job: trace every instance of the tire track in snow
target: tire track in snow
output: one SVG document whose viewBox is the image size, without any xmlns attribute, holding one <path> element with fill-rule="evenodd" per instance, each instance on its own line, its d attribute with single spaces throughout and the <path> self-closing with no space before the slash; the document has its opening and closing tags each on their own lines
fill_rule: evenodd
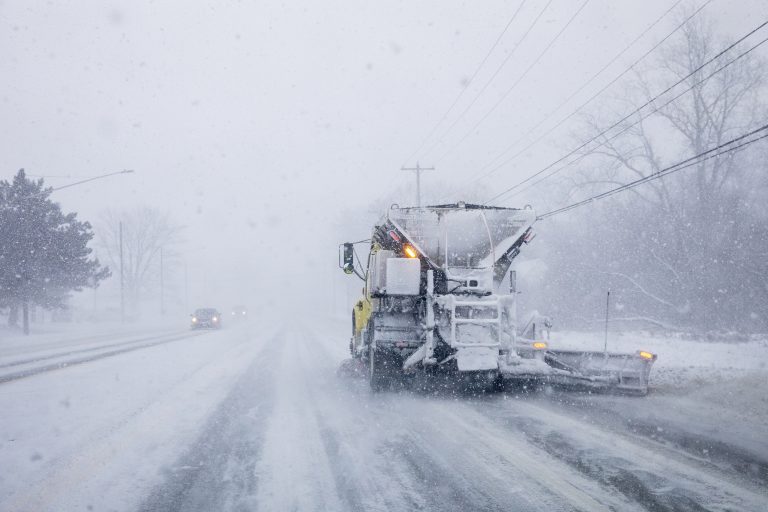
<svg viewBox="0 0 768 512">
<path fill-rule="evenodd" d="M 64 357 L 64 360 L 54 363 L 49 363 L 0 375 L 0 384 L 6 383 L 48 372 L 64 369 L 143 349 L 199 336 L 206 333 L 185 333 L 181 335 L 166 337 L 158 336 L 89 349 L 85 349 L 33 360 L 6 364 L 6 368 L 20 365 Z M 65 358 L 69 355 L 79 354 L 85 352 L 97 352 L 93 354 L 72 358 Z M 142 343 L 149 340 L 159 340 L 146 343 Z M 102 350 L 112 348 L 114 350 Z"/>
<path fill-rule="evenodd" d="M 277 368 L 275 401 L 272 414 L 266 428 L 262 453 L 256 465 L 256 470 L 260 483 L 255 502 L 260 510 L 332 510 L 336 511 L 349 510 L 345 499 L 356 500 L 355 494 L 338 494 L 334 474 L 335 460 L 323 440 L 320 426 L 313 411 L 327 402 L 326 389 L 320 389 L 320 402 L 312 391 L 322 385 L 314 379 L 317 371 L 316 365 L 304 351 L 309 348 L 300 342 L 301 334 L 294 328 L 281 341 L 283 349 L 278 360 L 272 362 Z"/>
<path fill-rule="evenodd" d="M 389 491 L 366 493 L 387 506 L 370 509 L 482 510 L 508 510 L 511 504 L 518 510 L 607 510 L 611 508 L 632 509 L 632 505 L 611 491 L 606 491 L 542 450 L 534 447 L 520 436 L 514 437 L 486 422 L 472 424 L 460 419 L 462 415 L 478 416 L 460 400 L 448 400 L 409 393 L 393 393 L 371 394 L 366 383 L 355 379 L 340 379 L 336 385 L 334 407 L 316 408 L 333 429 L 342 431 L 336 436 L 347 440 L 346 465 L 358 470 L 357 485 L 376 491 L 375 476 L 389 484 Z M 332 375 L 338 360 L 324 344 L 312 340 L 313 362 L 326 361 L 325 375 Z M 351 414 L 343 408 L 357 410 Z M 360 458 L 366 459 L 364 465 L 358 462 Z"/>
<path fill-rule="evenodd" d="M 170 468 L 165 471 L 165 480 L 152 491 L 138 509 L 144 512 L 207 511 L 224 510 L 256 510 L 254 497 L 260 484 L 254 468 L 262 450 L 265 426 L 273 410 L 275 387 L 275 369 L 272 363 L 283 349 L 283 343 L 276 337 L 266 342 L 254 361 L 235 384 L 227 396 L 210 416 L 200 435 L 183 456 Z"/>
<path fill-rule="evenodd" d="M 768 493 L 762 483 L 761 465 L 755 463 L 758 454 L 734 453 L 727 445 L 715 447 L 716 456 L 731 465 L 717 464 L 697 450 L 708 440 L 699 438 L 692 432 L 680 431 L 668 433 L 665 428 L 660 437 L 678 445 L 661 442 L 647 429 L 657 426 L 640 422 L 640 432 L 635 432 L 633 420 L 631 433 L 627 426 L 605 416 L 610 412 L 616 417 L 616 411 L 602 411 L 594 401 L 609 397 L 599 395 L 590 399 L 586 404 L 579 402 L 583 395 L 562 395 L 568 404 L 555 403 L 544 393 L 531 395 L 525 400 L 515 397 L 507 402 L 500 402 L 511 395 L 492 395 L 480 399 L 467 396 L 458 401 L 474 410 L 463 415 L 468 420 L 477 415 L 487 418 L 510 435 L 524 435 L 527 443 L 583 475 L 587 479 L 647 510 L 768 510 Z M 632 405 L 643 406 L 645 400 L 633 398 L 627 410 L 632 411 Z M 751 476 L 749 480 L 742 479 L 742 474 Z"/>
<path fill-rule="evenodd" d="M 536 510 L 574 510 L 595 511 L 617 509 L 624 510 L 633 509 L 632 505 L 615 492 L 584 476 L 529 442 L 518 432 L 505 431 L 475 412 L 465 403 L 465 399 L 448 399 L 428 396 L 426 405 L 415 401 L 405 403 L 414 411 L 403 410 L 404 414 L 417 414 L 417 410 L 431 421 L 444 427 L 420 438 L 420 443 L 432 452 L 450 450 L 458 467 L 464 474 L 481 476 L 490 496 L 504 496 L 505 487 L 513 483 L 520 487 L 520 496 L 536 504 Z M 507 499 L 497 500 L 501 506 L 510 504 Z"/>
<path fill-rule="evenodd" d="M 344 509 L 352 511 L 365 510 L 413 510 L 421 508 L 416 500 L 393 493 L 392 489 L 398 487 L 397 477 L 403 477 L 403 471 L 381 471 L 378 467 L 382 454 L 375 451 L 376 446 L 367 441 L 377 420 L 371 420 L 371 411 L 360 407 L 361 402 L 336 376 L 336 361 L 319 347 L 313 334 L 306 331 L 302 333 L 301 351 L 304 355 L 301 362 L 302 370 L 313 384 L 310 389 L 310 401 L 313 405 L 311 411 L 318 426 L 336 493 Z"/>
<path fill-rule="evenodd" d="M 628 403 L 615 397 L 589 395 L 572 397 L 556 397 L 552 405 L 564 412 L 577 413 L 586 409 L 590 410 L 593 421 L 598 418 L 601 424 L 608 425 L 615 430 L 624 431 L 626 438 L 643 439 L 645 443 L 657 445 L 662 449 L 673 450 L 702 465 L 728 473 L 734 471 L 753 481 L 759 486 L 768 486 L 768 458 L 764 449 L 756 447 L 737 446 L 731 442 L 716 439 L 709 435 L 691 432 L 676 422 L 671 421 L 656 413 L 649 416 L 642 415 Z M 645 408 L 653 412 L 656 407 L 667 405 L 650 402 Z M 742 476 L 737 481 L 742 482 Z"/>
<path fill-rule="evenodd" d="M 100 342 L 108 342 L 116 338 L 124 339 L 133 338 L 150 335 L 168 335 L 178 332 L 178 329 L 170 329 L 165 328 L 167 332 L 158 334 L 155 329 L 146 329 L 126 330 L 121 329 L 92 335 L 83 336 L 70 333 L 62 333 L 58 335 L 63 337 L 40 343 L 31 342 L 33 343 L 14 344 L 0 347 L 0 359 L 30 356 L 34 354 L 59 349 L 73 348 Z"/>
<path fill-rule="evenodd" d="M 77 451 L 68 451 L 48 460 L 45 473 L 35 476 L 28 486 L 8 494 L 7 499 L 0 506 L 4 510 L 67 510 L 82 509 L 100 501 L 102 506 L 95 505 L 96 509 L 108 506 L 112 508 L 119 503 L 123 509 L 130 507 L 124 503 L 138 501 L 136 490 L 146 486 L 145 479 L 157 466 L 151 466 L 148 473 L 146 459 L 155 460 L 166 451 L 157 445 L 172 441 L 161 436 L 171 434 L 160 427 L 161 437 L 149 435 L 161 420 L 163 414 L 168 415 L 185 403 L 190 385 L 209 384 L 226 360 L 231 357 L 240 358 L 252 351 L 243 340 L 230 340 L 225 349 L 174 377 L 171 385 L 159 390 L 150 400 L 114 419 L 89 435 L 85 444 L 80 444 Z M 184 414 L 194 417 L 196 413 Z M 130 450 L 123 449 L 130 445 Z"/>
<path fill-rule="evenodd" d="M 507 485 L 502 499 L 496 501 L 482 481 L 467 477 L 465 472 L 457 471 L 456 461 L 446 457 L 442 450 L 433 453 L 425 449 L 419 438 L 421 434 L 414 435 L 412 429 L 423 431 L 427 435 L 436 426 L 430 422 L 403 416 L 399 410 L 400 399 L 411 399 L 408 395 L 387 394 L 372 394 L 366 382 L 352 379 L 339 379 L 335 373 L 339 362 L 309 336 L 305 345 L 308 362 L 314 362 L 313 382 L 323 383 L 312 388 L 317 391 L 312 402 L 323 405 L 314 408 L 326 449 L 330 453 L 337 493 L 344 501 L 347 510 L 429 510 L 452 511 L 479 510 L 509 510 L 509 503 L 515 503 L 517 511 L 540 510 L 519 493 L 519 487 Z M 495 498 L 500 497 L 496 488 Z"/>
<path fill-rule="evenodd" d="M 312 334 L 305 334 L 301 350 L 303 371 L 311 373 L 313 413 L 317 422 L 333 479 L 335 491 L 345 510 L 355 511 L 360 510 L 499 510 L 473 485 L 437 464 L 429 453 L 424 452 L 406 436 L 401 435 L 403 423 L 386 395 L 372 395 L 366 383 L 336 377 L 337 360 L 314 341 Z"/>
<path fill-rule="evenodd" d="M 136 337 L 122 337 L 121 341 L 115 342 L 111 339 L 107 339 L 105 344 L 97 344 L 83 348 L 65 347 L 57 347 L 65 351 L 48 353 L 43 355 L 31 356 L 24 359 L 13 359 L 13 357 L 0 357 L 0 360 L 5 359 L 12 359 L 11 361 L 4 362 L 0 362 L 0 369 L 23 365 L 47 360 L 54 359 L 76 354 L 84 353 L 136 343 L 154 340 L 164 337 L 187 333 L 189 331 L 175 331 L 165 334 Z M 82 343 L 79 345 L 85 345 L 88 343 Z"/>
<path fill-rule="evenodd" d="M 530 442 L 591 478 L 615 489 L 647 509 L 656 511 L 699 510 L 764 510 L 768 505 L 768 496 L 762 496 L 749 485 L 736 481 L 717 469 L 680 454 L 660 444 L 630 437 L 609 429 L 603 424 L 595 424 L 593 416 L 574 418 L 567 412 L 551 410 L 549 405 L 518 397 L 511 400 L 480 400 L 472 404 L 475 411 L 511 431 L 524 433 Z"/>
<path fill-rule="evenodd" d="M 494 501 L 475 480 L 469 478 L 435 453 L 427 452 L 411 431 L 414 427 L 427 433 L 434 425 L 415 426 L 415 418 L 404 417 L 399 410 L 399 400 L 408 396 L 384 393 L 372 394 L 366 382 L 352 379 L 339 379 L 336 375 L 338 360 L 310 334 L 305 334 L 302 353 L 307 353 L 303 368 L 313 371 L 312 382 L 323 384 L 314 386 L 313 404 L 323 404 L 313 409 L 319 425 L 336 484 L 336 490 L 347 510 L 429 510 L 452 511 L 479 510 L 509 510 L 508 501 L 503 504 Z M 538 510 L 524 498 L 518 496 L 516 510 Z"/>
</svg>

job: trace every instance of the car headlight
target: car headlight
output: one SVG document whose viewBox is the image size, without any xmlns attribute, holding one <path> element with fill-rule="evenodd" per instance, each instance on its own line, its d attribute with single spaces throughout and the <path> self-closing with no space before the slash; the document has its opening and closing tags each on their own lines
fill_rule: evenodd
<svg viewBox="0 0 768 512">
<path fill-rule="evenodd" d="M 197 318 L 196 317 L 192 317 L 192 322 L 195 323 L 197 322 Z"/>
<path fill-rule="evenodd" d="M 218 318 L 217 317 L 213 317 L 212 320 L 213 322 L 217 322 L 218 320 Z"/>
</svg>

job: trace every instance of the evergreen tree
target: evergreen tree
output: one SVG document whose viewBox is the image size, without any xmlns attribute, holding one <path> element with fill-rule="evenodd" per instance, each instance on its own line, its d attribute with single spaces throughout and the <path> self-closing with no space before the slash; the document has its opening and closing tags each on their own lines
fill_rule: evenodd
<svg viewBox="0 0 768 512">
<path fill-rule="evenodd" d="M 78 221 L 76 212 L 64 214 L 60 206 L 49 199 L 52 188 L 45 188 L 42 179 L 36 181 L 27 179 L 23 169 L 11 181 L 0 181 L 0 305 L 11 308 L 11 322 L 22 310 L 23 328 L 26 335 L 29 331 L 29 305 L 37 305 L 47 309 L 63 308 L 70 292 L 98 286 L 99 282 L 110 275 L 109 269 L 90 257 L 92 251 L 87 245 L 94 235 L 89 222 Z"/>
</svg>

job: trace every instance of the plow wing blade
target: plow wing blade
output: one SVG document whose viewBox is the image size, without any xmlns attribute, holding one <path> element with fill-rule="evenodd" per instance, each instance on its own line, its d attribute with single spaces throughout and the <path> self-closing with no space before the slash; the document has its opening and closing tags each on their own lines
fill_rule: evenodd
<svg viewBox="0 0 768 512">
<path fill-rule="evenodd" d="M 544 361 L 551 367 L 557 371 L 550 380 L 556 383 L 581 387 L 610 389 L 635 394 L 645 395 L 648 391 L 649 376 L 651 368 L 656 359 L 656 355 L 648 352 L 640 351 L 633 353 L 613 353 L 564 350 L 548 350 L 545 354 Z"/>
<path fill-rule="evenodd" d="M 648 352 L 640 351 L 633 353 L 612 353 L 566 350 L 546 350 L 543 359 L 522 359 L 509 364 L 500 364 L 500 370 L 503 378 L 507 380 L 534 381 L 571 388 L 610 391 L 639 395 L 647 395 L 650 370 L 657 356 Z"/>
</svg>

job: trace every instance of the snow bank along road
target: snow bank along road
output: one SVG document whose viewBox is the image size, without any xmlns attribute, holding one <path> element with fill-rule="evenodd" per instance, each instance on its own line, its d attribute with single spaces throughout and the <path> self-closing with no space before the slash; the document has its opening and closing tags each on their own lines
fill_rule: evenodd
<svg viewBox="0 0 768 512">
<path fill-rule="evenodd" d="M 766 376 L 761 370 L 735 372 L 712 388 L 658 388 L 646 398 L 544 392 L 529 394 L 518 391 L 476 397 L 446 393 L 392 392 L 372 395 L 363 379 L 336 377 L 336 369 L 345 355 L 346 323 L 320 329 L 297 326 L 280 329 L 242 325 L 216 332 L 164 332 L 55 344 L 33 351 L 0 354 L 0 511 L 132 510 L 151 511 L 286 510 L 591 510 L 768 510 L 768 446 L 765 404 Z"/>
</svg>

